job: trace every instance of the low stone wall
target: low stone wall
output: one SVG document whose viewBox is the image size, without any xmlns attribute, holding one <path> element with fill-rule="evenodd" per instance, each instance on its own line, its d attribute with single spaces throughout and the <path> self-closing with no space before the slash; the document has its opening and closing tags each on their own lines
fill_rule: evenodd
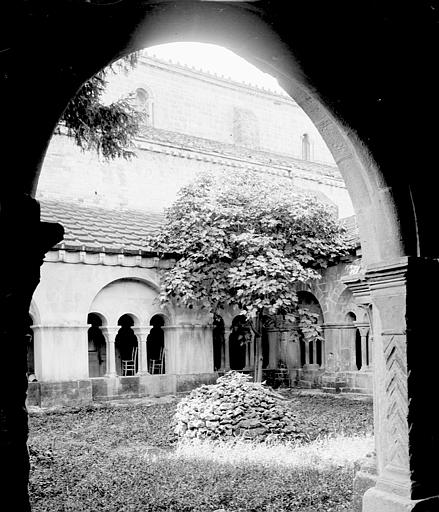
<svg viewBox="0 0 439 512">
<path fill-rule="evenodd" d="M 45 408 L 59 406 L 76 406 L 86 404 L 91 402 L 124 398 L 139 398 L 145 396 L 160 396 L 189 391 L 204 384 L 210 384 L 216 381 L 218 373 L 207 373 L 205 374 L 190 374 L 176 375 L 172 374 L 154 375 L 145 375 L 109 378 L 104 377 L 62 382 L 30 382 L 28 388 L 27 405 L 44 407 Z"/>
<path fill-rule="evenodd" d="M 322 384 L 322 377 L 324 370 L 320 369 L 316 364 L 316 368 L 305 368 L 297 369 L 296 372 L 295 381 L 297 386 L 302 388 L 313 389 L 321 388 Z"/>
<path fill-rule="evenodd" d="M 373 376 L 372 371 L 348 371 L 344 372 L 326 372 L 322 375 L 321 382 L 322 391 L 329 393 L 341 393 L 345 392 L 372 395 L 373 391 Z"/>
<path fill-rule="evenodd" d="M 215 384 L 218 377 L 218 373 L 216 372 L 214 373 L 192 374 L 175 375 L 177 379 L 176 386 L 176 392 L 185 392 L 190 391 L 204 384 Z"/>
<path fill-rule="evenodd" d="M 27 404 L 46 408 L 58 406 L 74 406 L 86 404 L 92 402 L 92 389 L 91 378 L 82 380 L 59 382 L 33 382 L 29 383 L 28 390 Z"/>
</svg>

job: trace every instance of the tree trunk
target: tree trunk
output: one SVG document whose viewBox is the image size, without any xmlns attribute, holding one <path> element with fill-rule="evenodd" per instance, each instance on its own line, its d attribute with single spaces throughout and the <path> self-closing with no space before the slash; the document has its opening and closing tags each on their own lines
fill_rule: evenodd
<svg viewBox="0 0 439 512">
<path fill-rule="evenodd" d="M 259 313 L 255 319 L 254 334 L 254 382 L 262 382 L 262 368 L 263 364 L 262 341 L 262 313 Z"/>
</svg>

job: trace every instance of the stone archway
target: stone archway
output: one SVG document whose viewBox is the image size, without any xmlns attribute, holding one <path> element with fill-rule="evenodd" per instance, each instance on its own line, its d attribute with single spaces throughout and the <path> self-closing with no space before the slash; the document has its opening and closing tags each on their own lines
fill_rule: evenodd
<svg viewBox="0 0 439 512">
<path fill-rule="evenodd" d="M 283 85 L 309 115 L 332 150 L 351 193 L 358 217 L 363 248 L 369 266 L 365 275 L 351 280 L 351 287 L 365 305 L 368 301 L 374 305 L 373 330 L 376 358 L 375 410 L 379 477 L 377 487 L 366 494 L 364 511 L 408 510 L 419 509 L 439 493 L 439 484 L 427 468 L 439 453 L 435 422 L 431 421 L 429 400 L 423 394 L 434 385 L 434 368 L 422 356 L 424 352 L 421 341 L 429 338 L 429 331 L 422 320 L 437 310 L 437 296 L 428 302 L 427 311 L 415 302 L 422 292 L 420 285 L 428 281 L 434 290 L 439 274 L 436 261 L 419 258 L 439 255 L 437 237 L 432 236 L 434 225 L 427 212 L 435 194 L 416 176 L 408 180 L 408 170 L 435 167 L 435 156 L 429 148 L 418 162 L 399 154 L 401 142 L 406 139 L 405 118 L 397 114 L 407 94 L 399 91 L 401 71 L 413 49 L 404 40 L 407 32 L 398 25 L 402 20 L 423 20 L 425 33 L 409 42 L 418 50 L 416 64 L 423 72 L 422 86 L 411 81 L 412 96 L 436 98 L 435 81 L 427 68 L 434 59 L 430 20 L 419 7 L 393 14 L 384 8 L 382 23 L 374 22 L 374 5 L 360 12 L 343 12 L 345 5 L 323 7 L 311 12 L 301 3 L 294 14 L 302 21 L 291 31 L 290 18 L 282 7 L 274 8 L 267 2 L 246 3 L 186 2 L 182 4 L 146 1 L 127 3 L 66 2 L 59 7 L 48 4 L 37 8 L 31 1 L 22 15 L 23 38 L 5 36 L 7 42 L 0 58 L 3 67 L 1 103 L 4 107 L 0 138 L 10 155 L 18 155 L 20 172 L 2 173 L 1 237 L 18 246 L 22 239 L 29 239 L 36 250 L 14 260 L 17 272 L 26 269 L 19 278 L 6 275 L 2 283 L 2 341 L 8 348 L 7 357 L 14 359 L 14 347 L 20 344 L 10 325 L 24 325 L 31 294 L 36 285 L 41 253 L 58 240 L 60 233 L 38 224 L 38 212 L 34 202 L 22 198 L 22 194 L 35 190 L 38 172 L 51 132 L 68 99 L 83 81 L 114 58 L 137 48 L 160 41 L 171 32 L 184 39 L 192 37 L 227 45 L 249 60 L 280 77 Z M 21 408 L 2 406 L 11 415 L 10 448 L 4 459 L 9 466 L 9 492 L 19 489 L 25 496 L 22 474 L 27 471 L 24 441 L 26 436 Z M 22 120 L 27 117 L 40 123 L 25 152 L 21 152 L 17 138 Z M 34 82 L 34 94 L 40 101 L 21 102 L 28 85 L 23 64 L 29 61 L 26 71 L 37 78 Z M 25 387 L 17 381 L 16 392 L 1 397 L 3 404 L 24 403 Z M 323 51 L 305 47 L 306 30 L 312 29 Z M 29 47 L 44 57 L 34 64 L 25 58 Z M 387 79 L 394 87 L 389 89 L 369 80 L 374 73 L 381 84 Z M 435 98 L 429 105 L 429 117 L 439 111 L 438 103 Z M 334 23 L 332 41 L 323 29 L 326 23 Z M 430 361 L 436 361 L 438 348 L 432 347 Z M 373 54 L 364 60 L 366 45 Z M 341 48 L 350 56 L 344 59 L 339 56 Z M 224 34 L 234 34 L 236 38 L 229 42 Z M 364 72 L 365 63 L 373 69 L 372 73 Z M 435 130 L 429 133 L 433 149 Z M 396 22 L 393 26 L 387 23 L 388 15 Z M 2 268 L 10 268 L 2 255 Z M 18 301 L 10 299 L 15 293 L 22 298 Z M 291 58 L 297 54 L 301 67 Z M 366 31 L 355 30 L 357 22 Z M 354 87 L 364 79 L 367 85 Z M 359 55 L 348 54 L 354 47 Z M 428 124 L 427 114 L 419 116 Z M 397 44 L 388 44 L 393 35 Z M 333 104 L 334 112 L 323 105 Z M 351 25 L 344 23 L 349 14 Z M 330 72 L 332 64 L 339 72 Z"/>
<path fill-rule="evenodd" d="M 135 325 L 135 321 L 132 314 L 126 313 L 119 318 L 117 323 L 119 328 L 118 329 L 115 338 L 115 349 L 116 373 L 120 376 L 125 376 L 124 367 L 124 361 L 133 360 L 135 365 L 134 372 L 130 375 L 134 375 L 137 370 L 137 362 L 138 340 L 133 328 Z"/>
</svg>

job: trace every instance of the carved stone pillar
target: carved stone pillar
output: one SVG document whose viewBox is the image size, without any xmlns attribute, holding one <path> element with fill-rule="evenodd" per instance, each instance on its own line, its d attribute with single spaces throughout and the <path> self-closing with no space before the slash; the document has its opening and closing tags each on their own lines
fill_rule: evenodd
<svg viewBox="0 0 439 512">
<path fill-rule="evenodd" d="M 374 413 L 378 476 L 376 485 L 366 492 L 363 499 L 363 512 L 389 512 L 430 511 L 439 510 L 439 482 L 436 471 L 432 470 L 439 459 L 439 423 L 432 411 L 431 393 L 437 386 L 436 367 L 439 356 L 439 345 L 432 336 L 430 319 L 437 315 L 438 305 L 439 265 L 437 261 L 415 258 L 402 258 L 389 264 L 369 267 L 365 277 L 369 288 L 374 310 L 373 318 L 374 348 Z"/>
<path fill-rule="evenodd" d="M 116 336 L 121 326 L 116 326 L 114 327 L 102 327 L 101 329 L 106 339 L 107 343 L 106 349 L 107 351 L 107 355 L 106 362 L 107 366 L 106 370 L 105 377 L 109 378 L 113 378 L 117 377 L 116 366 L 115 342 Z"/>
<path fill-rule="evenodd" d="M 40 211 L 38 202 L 26 195 L 18 196 L 11 195 L 6 198 L 0 198 L 0 235 L 3 245 L 0 255 L 0 342 L 2 349 L 2 376 L 4 385 L 0 386 L 0 483 L 2 503 L 11 503 L 10 508 L 18 512 L 30 512 L 28 493 L 29 461 L 27 447 L 28 425 L 25 401 L 27 392 L 25 331 L 31 299 L 40 279 L 40 269 L 45 253 L 63 238 L 63 228 L 58 224 L 44 223 L 40 222 Z M 9 250 L 14 248 L 13 259 Z"/>
<path fill-rule="evenodd" d="M 137 337 L 138 341 L 138 356 L 137 360 L 138 362 L 137 375 L 143 375 L 148 374 L 147 347 L 147 338 L 151 330 L 152 326 L 139 326 L 137 327 L 133 327 L 133 330 Z"/>
</svg>

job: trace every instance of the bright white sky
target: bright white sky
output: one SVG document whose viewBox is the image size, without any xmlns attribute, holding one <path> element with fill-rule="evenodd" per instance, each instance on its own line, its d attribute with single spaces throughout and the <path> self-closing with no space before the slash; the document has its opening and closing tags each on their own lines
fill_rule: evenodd
<svg viewBox="0 0 439 512">
<path fill-rule="evenodd" d="M 274 77 L 263 72 L 228 49 L 215 45 L 202 43 L 188 42 L 183 42 L 179 43 L 172 43 L 154 46 L 148 48 L 143 51 L 147 54 L 155 55 L 159 58 L 172 61 L 177 62 L 229 77 L 236 81 L 242 82 L 246 82 L 263 87 L 285 94 Z"/>
</svg>

